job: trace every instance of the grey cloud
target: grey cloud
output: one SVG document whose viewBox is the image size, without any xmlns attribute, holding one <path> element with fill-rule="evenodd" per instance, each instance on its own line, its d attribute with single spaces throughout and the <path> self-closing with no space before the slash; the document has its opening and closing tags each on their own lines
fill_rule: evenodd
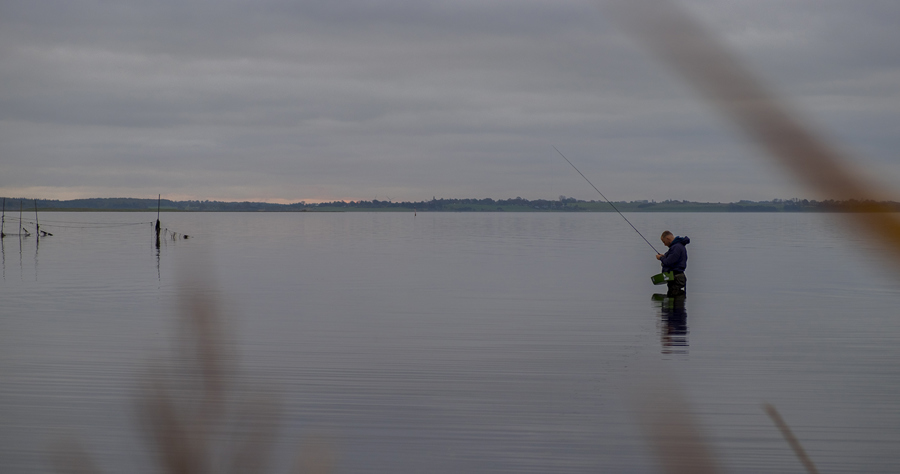
<svg viewBox="0 0 900 474">
<path fill-rule="evenodd" d="M 624 37 L 593 2 L 526 1 L 242 2 L 5 2 L 0 12 L 0 191 L 42 187 L 93 189 L 91 196 L 105 196 L 114 189 L 193 195 L 201 199 L 242 199 L 254 195 L 292 200 L 362 198 L 390 192 L 395 200 L 431 197 L 551 197 L 562 194 L 591 199 L 591 194 L 551 152 L 556 144 L 608 187 L 616 199 L 695 199 L 717 201 L 787 197 L 804 193 L 782 178 L 686 87 Z M 896 2 L 687 2 L 692 10 L 817 125 L 849 148 L 872 154 L 863 160 L 890 172 L 896 149 L 900 91 Z"/>
</svg>

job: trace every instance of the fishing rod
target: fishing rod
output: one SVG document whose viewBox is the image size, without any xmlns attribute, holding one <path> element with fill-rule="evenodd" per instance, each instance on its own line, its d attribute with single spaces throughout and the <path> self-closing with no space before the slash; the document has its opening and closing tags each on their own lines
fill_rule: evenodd
<svg viewBox="0 0 900 474">
<path fill-rule="evenodd" d="M 609 199 L 605 197 L 593 183 L 567 158 L 558 150 L 555 146 L 551 145 L 558 154 L 596 190 L 606 202 L 610 204 L 613 208 L 631 227 L 634 231 L 638 233 L 641 237 L 654 251 L 656 254 L 660 254 L 655 248 L 638 230 L 618 209 Z"/>
</svg>

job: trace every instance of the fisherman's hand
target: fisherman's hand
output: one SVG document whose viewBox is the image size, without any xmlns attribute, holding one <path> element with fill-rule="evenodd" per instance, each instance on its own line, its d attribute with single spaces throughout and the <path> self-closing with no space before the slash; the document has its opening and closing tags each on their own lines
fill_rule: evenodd
<svg viewBox="0 0 900 474">
<path fill-rule="evenodd" d="M 659 260 L 665 255 L 661 254 L 658 253 L 656 256 L 656 259 Z"/>
</svg>

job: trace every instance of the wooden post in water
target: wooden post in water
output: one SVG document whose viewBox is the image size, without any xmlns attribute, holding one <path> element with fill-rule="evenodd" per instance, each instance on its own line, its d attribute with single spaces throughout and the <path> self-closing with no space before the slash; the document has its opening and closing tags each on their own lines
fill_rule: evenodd
<svg viewBox="0 0 900 474">
<path fill-rule="evenodd" d="M 38 218 L 38 214 L 37 210 L 36 199 L 34 200 L 35 212 L 36 225 L 37 235 L 40 236 L 52 236 L 53 234 L 46 231 L 44 231 L 40 230 Z"/>
<path fill-rule="evenodd" d="M 160 232 L 161 225 L 160 222 L 160 212 L 161 198 L 161 194 L 159 194 L 158 197 L 158 211 L 156 224 L 156 228 L 157 236 Z"/>
<path fill-rule="evenodd" d="M 160 247 L 160 234 L 161 228 L 160 217 L 160 213 L 161 193 L 158 196 L 158 212 L 157 219 L 155 227 L 156 235 L 156 246 L 158 250 Z"/>
<path fill-rule="evenodd" d="M 24 231 L 26 236 L 30 235 L 30 234 L 24 226 L 23 223 L 23 203 L 21 199 L 20 200 L 20 209 L 19 224 L 20 230 L 17 232 L 21 235 L 22 231 Z"/>
<path fill-rule="evenodd" d="M 2 206 L 2 216 L 0 216 L 0 239 L 4 238 L 7 235 L 2 231 L 4 230 L 5 220 L 5 203 L 6 199 L 4 196 Z"/>
<path fill-rule="evenodd" d="M 37 236 L 40 236 L 40 231 L 38 218 L 38 214 L 36 200 L 35 198 L 33 201 L 34 202 L 34 206 L 36 223 L 36 232 Z"/>
</svg>

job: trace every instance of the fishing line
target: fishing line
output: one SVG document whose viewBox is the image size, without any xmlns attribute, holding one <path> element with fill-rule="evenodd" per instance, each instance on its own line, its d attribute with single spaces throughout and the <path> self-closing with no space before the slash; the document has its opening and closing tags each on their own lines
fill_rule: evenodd
<svg viewBox="0 0 900 474">
<path fill-rule="evenodd" d="M 555 151 L 587 181 L 603 198 L 606 202 L 610 204 L 617 213 L 631 226 L 634 231 L 638 233 L 641 237 L 654 251 L 656 254 L 660 254 L 653 246 L 638 230 L 616 207 L 610 200 L 606 198 L 592 182 L 567 158 L 558 150 L 555 146 L 551 145 Z"/>
<path fill-rule="evenodd" d="M 126 223 L 104 222 L 98 222 L 76 221 L 69 221 L 51 220 L 45 219 L 45 222 L 50 223 L 70 224 L 93 225 L 136 225 L 153 224 L 153 221 L 136 222 Z M 11 217 L 11 220 L 16 220 L 19 218 Z M 33 222 L 31 221 L 23 220 L 23 222 Z"/>
<path fill-rule="evenodd" d="M 99 229 L 116 228 L 142 225 L 146 225 L 149 223 L 130 223 L 126 224 L 95 224 L 83 226 L 52 224 L 45 224 L 40 227 L 66 228 L 89 229 Z M 37 223 L 33 221 L 25 220 L 21 221 L 21 225 L 29 224 L 34 225 Z"/>
<path fill-rule="evenodd" d="M 53 224 L 45 224 L 41 226 L 43 227 L 67 228 L 88 229 L 97 229 L 116 228 L 134 226 L 151 224 L 153 223 L 132 223 L 130 224 L 104 224 L 84 226 L 63 225 Z"/>
<path fill-rule="evenodd" d="M 61 221 L 45 220 L 45 224 L 41 227 L 55 227 L 78 228 L 103 228 L 120 227 L 153 224 L 153 222 L 125 223 L 97 222 L 65 221 Z M 22 225 L 27 224 L 36 224 L 36 221 L 22 219 L 20 222 Z M 79 224 L 83 226 L 80 226 L 63 225 L 65 224 Z M 15 221 L 20 219 L 13 217 L 10 220 Z"/>
<path fill-rule="evenodd" d="M 136 222 L 120 223 L 112 222 L 97 222 L 75 221 L 69 221 L 49 220 L 45 219 L 45 222 L 49 223 L 62 224 L 94 225 L 139 225 L 152 224 L 152 221 Z"/>
</svg>

